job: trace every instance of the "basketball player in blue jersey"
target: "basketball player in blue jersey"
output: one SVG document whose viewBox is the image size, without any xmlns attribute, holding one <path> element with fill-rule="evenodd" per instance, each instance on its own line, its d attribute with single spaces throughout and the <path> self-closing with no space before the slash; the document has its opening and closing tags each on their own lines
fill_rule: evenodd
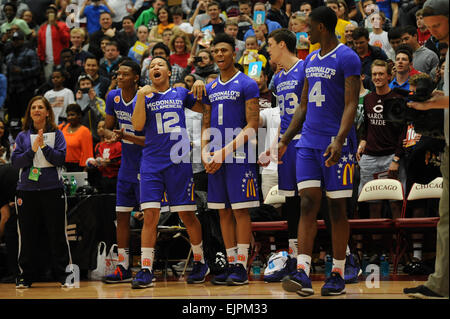
<svg viewBox="0 0 450 319">
<path fill-rule="evenodd" d="M 149 66 L 149 74 L 153 86 L 145 86 L 138 91 L 133 114 L 131 119 L 134 128 L 139 131 L 144 130 L 145 134 L 145 146 L 143 150 L 140 173 L 141 208 L 144 212 L 144 223 L 141 236 L 141 269 L 136 275 L 132 282 L 132 288 L 147 288 L 153 286 L 153 267 L 157 230 L 160 213 L 161 199 L 165 189 L 171 212 L 177 212 L 187 229 L 192 247 L 194 258 L 193 269 L 186 282 L 191 283 L 203 283 L 209 272 L 209 268 L 205 262 L 202 245 L 202 232 L 201 225 L 195 214 L 197 208 L 194 198 L 194 187 L 192 165 L 190 161 L 190 141 L 186 128 L 184 107 L 189 108 L 197 112 L 203 112 L 203 105 L 186 89 L 181 87 L 171 88 L 169 84 L 171 73 L 170 63 L 162 57 L 154 57 Z"/>
<path fill-rule="evenodd" d="M 259 206 L 259 193 L 257 181 L 257 168 L 255 150 L 252 154 L 251 146 L 259 125 L 259 88 L 255 81 L 235 68 L 234 63 L 236 55 L 234 39 L 225 34 L 218 34 L 212 44 L 212 51 L 214 59 L 220 70 L 220 76 L 206 86 L 206 95 L 203 100 L 204 108 L 202 131 L 202 158 L 208 177 L 208 208 L 219 210 L 221 230 L 226 250 L 229 265 L 222 273 L 215 276 L 211 283 L 222 285 L 239 285 L 248 284 L 247 267 L 249 246 L 251 235 L 251 221 L 248 209 Z"/>
<path fill-rule="evenodd" d="M 296 37 L 294 33 L 286 29 L 276 29 L 268 37 L 268 51 L 271 56 L 271 60 L 275 63 L 282 66 L 282 70 L 274 76 L 274 83 L 277 99 L 277 105 L 280 109 L 280 120 L 279 135 L 283 136 L 291 121 L 293 115 L 300 102 L 304 79 L 303 61 L 297 58 Z M 296 172 L 296 149 L 295 145 L 300 137 L 298 133 L 289 144 L 286 152 L 282 160 L 282 163 L 278 164 L 278 194 L 286 197 L 286 208 L 288 212 L 287 220 L 288 220 L 289 251 L 288 258 L 285 267 L 269 276 L 264 276 L 264 280 L 270 282 L 280 281 L 287 275 L 296 269 L 297 257 L 297 232 L 300 213 L 300 198 L 298 194 L 296 178 L 294 172 Z M 272 146 L 266 152 L 261 154 L 259 162 L 261 166 L 268 166 L 271 155 L 279 155 L 276 149 L 279 139 L 277 138 Z M 277 159 L 272 159 L 277 163 Z"/>
<path fill-rule="evenodd" d="M 298 142 L 297 163 L 297 180 L 301 199 L 301 214 L 299 226 L 299 253 L 297 261 L 297 271 L 283 279 L 283 287 L 286 291 L 297 292 L 301 297 L 314 294 L 309 276 L 312 252 L 317 229 L 316 217 L 321 204 L 322 188 L 326 190 L 330 211 L 330 217 L 332 228 L 333 263 L 331 276 L 326 279 L 321 291 L 322 296 L 345 294 L 344 274 L 346 251 L 349 235 L 349 226 L 346 214 L 346 198 L 352 197 L 354 163 L 356 150 L 356 135 L 353 124 L 357 108 L 360 84 L 360 60 L 354 51 L 339 42 L 334 32 L 337 21 L 334 11 L 326 7 L 318 7 L 310 15 L 310 30 L 309 34 L 311 43 L 320 43 L 322 48 L 309 54 L 304 63 L 305 81 L 300 105 L 296 110 L 289 126 L 278 145 L 278 158 L 281 159 L 292 139 L 301 131 L 302 135 Z"/>
<path fill-rule="evenodd" d="M 119 261 L 118 265 L 114 273 L 107 276 L 102 281 L 106 283 L 116 283 L 131 282 L 132 276 L 129 261 L 129 233 L 130 214 L 134 208 L 140 204 L 139 199 L 139 182 L 138 178 L 140 166 L 142 150 L 145 138 L 142 133 L 135 131 L 132 126 L 131 119 L 133 111 L 133 102 L 137 91 L 140 74 L 140 67 L 137 63 L 129 61 L 125 61 L 120 64 L 117 77 L 118 85 L 118 89 L 109 91 L 106 101 L 106 113 L 105 124 L 106 128 L 115 140 L 121 140 L 122 144 L 122 151 L 121 164 L 118 175 L 116 198 L 117 238 Z M 117 120 L 120 128 L 121 129 L 112 131 L 115 127 Z"/>
</svg>

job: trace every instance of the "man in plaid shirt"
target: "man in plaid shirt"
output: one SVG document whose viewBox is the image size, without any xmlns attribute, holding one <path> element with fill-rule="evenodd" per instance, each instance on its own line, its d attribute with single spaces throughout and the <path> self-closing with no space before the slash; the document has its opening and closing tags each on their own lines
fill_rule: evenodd
<svg viewBox="0 0 450 319">
<path fill-rule="evenodd" d="M 36 52 L 30 49 L 24 45 L 24 35 L 20 30 L 15 32 L 12 37 L 13 47 L 13 51 L 5 57 L 5 63 L 7 67 L 8 91 L 8 100 L 7 104 L 9 119 L 20 119 L 25 113 L 28 102 L 33 96 L 38 82 L 38 77 L 40 73 L 40 63 Z"/>
</svg>

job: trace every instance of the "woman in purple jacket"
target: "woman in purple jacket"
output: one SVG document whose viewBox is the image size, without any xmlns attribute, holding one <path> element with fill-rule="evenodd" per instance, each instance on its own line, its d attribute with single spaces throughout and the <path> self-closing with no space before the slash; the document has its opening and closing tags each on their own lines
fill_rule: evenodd
<svg viewBox="0 0 450 319">
<path fill-rule="evenodd" d="M 36 96 L 29 101 L 23 123 L 23 131 L 18 134 L 11 160 L 13 166 L 19 169 L 19 179 L 17 184 L 16 205 L 20 243 L 19 254 L 19 275 L 16 281 L 16 288 L 30 288 L 34 277 L 36 254 L 40 254 L 37 245 L 39 234 L 38 226 L 42 220 L 48 233 L 52 268 L 54 277 L 60 282 L 62 287 L 73 286 L 66 281 L 69 274 L 65 267 L 72 264 L 69 245 L 66 234 L 66 201 L 60 172 L 66 156 L 66 143 L 62 132 L 58 130 L 54 120 L 54 113 L 47 99 L 41 96 Z"/>
</svg>

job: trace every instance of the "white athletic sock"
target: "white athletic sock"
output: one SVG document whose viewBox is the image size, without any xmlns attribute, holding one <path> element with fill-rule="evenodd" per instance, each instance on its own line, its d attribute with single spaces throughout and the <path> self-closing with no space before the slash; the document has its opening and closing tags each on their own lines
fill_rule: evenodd
<svg viewBox="0 0 450 319">
<path fill-rule="evenodd" d="M 301 254 L 297 256 L 297 270 L 302 269 L 303 269 L 308 277 L 309 277 L 311 264 L 311 256 L 305 255 L 306 254 Z"/>
<path fill-rule="evenodd" d="M 289 244 L 289 256 L 293 258 L 297 256 L 298 254 L 298 242 L 297 238 L 293 239 L 290 239 L 288 240 Z"/>
<path fill-rule="evenodd" d="M 155 249 L 153 248 L 142 247 L 141 250 L 141 268 L 144 269 L 149 269 L 151 272 L 154 259 Z"/>
<path fill-rule="evenodd" d="M 349 256 L 351 253 L 349 246 L 347 244 L 346 252 L 346 256 Z"/>
<path fill-rule="evenodd" d="M 247 265 L 248 259 L 249 249 L 250 245 L 248 244 L 237 244 L 238 249 L 237 250 L 237 263 L 241 264 L 243 265 L 245 269 L 247 269 Z"/>
<path fill-rule="evenodd" d="M 227 249 L 226 250 L 227 257 L 228 263 L 233 265 L 236 264 L 237 260 L 237 250 L 238 250 L 237 246 L 235 247 L 234 247 Z"/>
<path fill-rule="evenodd" d="M 422 243 L 416 243 L 418 242 L 414 243 L 413 244 L 413 257 L 418 259 L 421 260 L 422 258 Z"/>
<path fill-rule="evenodd" d="M 198 261 L 204 264 L 205 263 L 202 242 L 199 243 L 201 244 L 195 245 L 191 244 L 192 248 L 193 255 L 193 259 L 194 261 Z"/>
<path fill-rule="evenodd" d="M 118 248 L 118 257 L 119 261 L 118 264 L 123 266 L 126 269 L 130 268 L 129 267 L 129 248 Z"/>
<path fill-rule="evenodd" d="M 343 279 L 344 279 L 345 263 L 345 259 L 343 260 L 337 260 L 333 258 L 333 261 L 332 272 L 338 272 Z"/>
</svg>

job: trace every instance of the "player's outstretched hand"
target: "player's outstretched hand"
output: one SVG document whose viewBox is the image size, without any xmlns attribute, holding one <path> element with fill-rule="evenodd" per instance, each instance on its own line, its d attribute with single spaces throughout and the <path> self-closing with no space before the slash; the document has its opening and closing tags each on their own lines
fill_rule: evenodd
<svg viewBox="0 0 450 319">
<path fill-rule="evenodd" d="M 201 100 L 203 96 L 207 95 L 206 94 L 206 90 L 205 83 L 201 80 L 196 80 L 193 85 L 189 94 L 193 94 L 194 96 L 197 100 Z"/>
<path fill-rule="evenodd" d="M 224 160 L 223 157 L 223 152 L 221 149 L 220 151 L 212 152 L 210 154 L 210 158 L 209 162 L 205 168 L 206 172 L 210 174 L 213 174 L 220 169 Z"/>
<path fill-rule="evenodd" d="M 330 167 L 338 163 L 341 157 L 342 147 L 342 145 L 336 138 L 327 148 L 324 154 L 322 155 L 325 157 L 330 154 L 330 155 L 326 161 L 325 160 L 325 165 L 326 167 Z"/>
</svg>

